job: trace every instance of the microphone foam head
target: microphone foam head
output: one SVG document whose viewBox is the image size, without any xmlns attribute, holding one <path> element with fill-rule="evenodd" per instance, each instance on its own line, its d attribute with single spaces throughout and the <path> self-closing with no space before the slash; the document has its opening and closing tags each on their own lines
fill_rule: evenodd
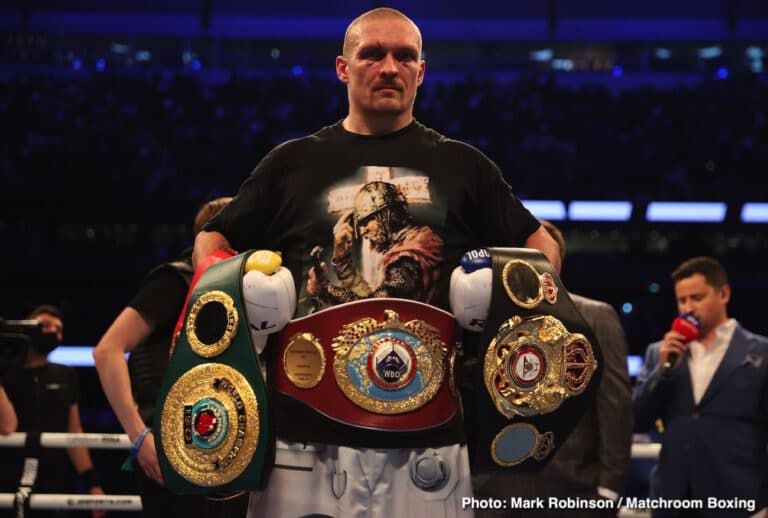
<svg viewBox="0 0 768 518">
<path fill-rule="evenodd" d="M 691 313 L 683 313 L 674 319 L 672 326 L 672 329 L 683 335 L 688 341 L 693 340 L 698 338 L 700 334 L 700 320 Z"/>
</svg>

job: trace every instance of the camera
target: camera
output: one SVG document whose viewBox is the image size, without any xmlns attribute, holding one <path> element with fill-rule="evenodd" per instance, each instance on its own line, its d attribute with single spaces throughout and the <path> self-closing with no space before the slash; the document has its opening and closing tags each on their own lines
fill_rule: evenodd
<svg viewBox="0 0 768 518">
<path fill-rule="evenodd" d="M 0 316 L 0 364 L 23 365 L 27 356 L 27 352 L 30 346 L 41 346 L 45 347 L 50 342 L 55 344 L 56 338 L 55 334 L 43 333 L 42 328 L 38 320 L 34 319 L 26 320 L 6 320 Z"/>
</svg>

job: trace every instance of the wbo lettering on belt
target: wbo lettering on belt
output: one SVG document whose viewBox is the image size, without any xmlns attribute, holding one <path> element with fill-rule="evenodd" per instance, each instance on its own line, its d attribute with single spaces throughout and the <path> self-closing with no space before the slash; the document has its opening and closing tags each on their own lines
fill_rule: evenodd
<svg viewBox="0 0 768 518">
<path fill-rule="evenodd" d="M 411 431 L 429 429 L 445 423 L 458 413 L 458 393 L 453 382 L 453 368 L 455 361 L 457 324 L 452 314 L 423 303 L 404 299 L 366 299 L 332 307 L 309 316 L 291 321 L 281 333 L 277 365 L 274 373 L 276 390 L 297 400 L 329 418 L 350 426 L 383 431 Z"/>
</svg>

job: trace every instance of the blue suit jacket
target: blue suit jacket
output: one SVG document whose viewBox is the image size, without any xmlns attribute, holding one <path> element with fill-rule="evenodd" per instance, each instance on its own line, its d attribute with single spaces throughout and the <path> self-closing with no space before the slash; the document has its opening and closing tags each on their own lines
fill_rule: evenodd
<svg viewBox="0 0 768 518">
<path fill-rule="evenodd" d="M 653 343 L 648 347 L 643 368 L 638 376 L 633 398 L 636 432 L 649 431 L 657 417 L 663 419 L 664 429 L 659 465 L 652 478 L 651 497 L 684 498 L 689 490 L 692 498 L 706 499 L 711 497 L 755 499 L 757 511 L 768 504 L 768 338 L 752 333 L 737 325 L 727 351 L 699 404 L 694 403 L 688 362 L 684 360 L 676 371 L 668 378 L 662 378 L 658 362 L 660 342 Z M 716 514 L 705 510 L 706 514 Z"/>
</svg>

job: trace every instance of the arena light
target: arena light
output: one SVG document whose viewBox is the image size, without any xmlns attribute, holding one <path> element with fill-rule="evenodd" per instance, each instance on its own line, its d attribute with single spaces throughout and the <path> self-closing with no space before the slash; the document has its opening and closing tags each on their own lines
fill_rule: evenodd
<svg viewBox="0 0 768 518">
<path fill-rule="evenodd" d="M 545 49 L 541 49 L 530 52 L 529 56 L 531 60 L 539 62 L 546 62 L 551 60 L 553 56 L 553 52 L 552 49 L 546 48 Z"/>
<path fill-rule="evenodd" d="M 698 49 L 698 57 L 702 59 L 712 59 L 720 57 L 722 54 L 722 48 L 718 45 L 707 47 L 703 47 Z"/>
<path fill-rule="evenodd" d="M 53 363 L 63 364 L 73 367 L 94 367 L 93 351 L 94 347 L 90 346 L 57 346 L 48 356 L 48 360 Z M 128 359 L 129 354 L 126 354 L 124 358 Z"/>
<path fill-rule="evenodd" d="M 112 53 L 120 55 L 125 55 L 129 53 L 131 49 L 132 48 L 128 45 L 123 43 L 113 43 L 111 47 L 111 49 Z"/>
<path fill-rule="evenodd" d="M 763 50 L 757 46 L 749 46 L 745 51 L 747 58 L 752 59 L 759 59 L 763 58 L 764 54 Z"/>
<path fill-rule="evenodd" d="M 650 222 L 689 222 L 714 223 L 724 221 L 727 207 L 726 203 L 722 202 L 650 202 L 647 207 L 646 214 L 646 220 Z"/>
<path fill-rule="evenodd" d="M 83 346 L 59 346 L 49 354 L 48 359 L 51 362 L 77 367 L 90 366 L 94 366 L 94 362 L 92 354 L 93 347 Z"/>
<path fill-rule="evenodd" d="M 540 219 L 545 219 L 555 221 L 564 220 L 566 217 L 566 211 L 564 202 L 559 200 L 522 200 L 523 205 L 536 217 Z"/>
<path fill-rule="evenodd" d="M 741 211 L 741 221 L 745 223 L 768 223 L 768 203 L 763 203 L 749 202 L 743 204 Z"/>
<path fill-rule="evenodd" d="M 140 50 L 136 51 L 135 56 L 136 61 L 142 62 L 146 62 L 151 61 L 152 57 L 151 51 L 147 50 Z"/>
<path fill-rule="evenodd" d="M 655 50 L 655 56 L 657 59 L 664 60 L 671 58 L 672 53 L 669 49 L 665 48 L 658 48 L 656 49 Z"/>
<path fill-rule="evenodd" d="M 629 201 L 572 201 L 569 205 L 568 214 L 568 218 L 577 221 L 628 221 L 631 217 L 633 204 Z"/>
<path fill-rule="evenodd" d="M 643 357 L 640 355 L 628 355 L 627 358 L 628 372 L 630 377 L 636 377 L 642 369 L 643 361 Z"/>
</svg>

